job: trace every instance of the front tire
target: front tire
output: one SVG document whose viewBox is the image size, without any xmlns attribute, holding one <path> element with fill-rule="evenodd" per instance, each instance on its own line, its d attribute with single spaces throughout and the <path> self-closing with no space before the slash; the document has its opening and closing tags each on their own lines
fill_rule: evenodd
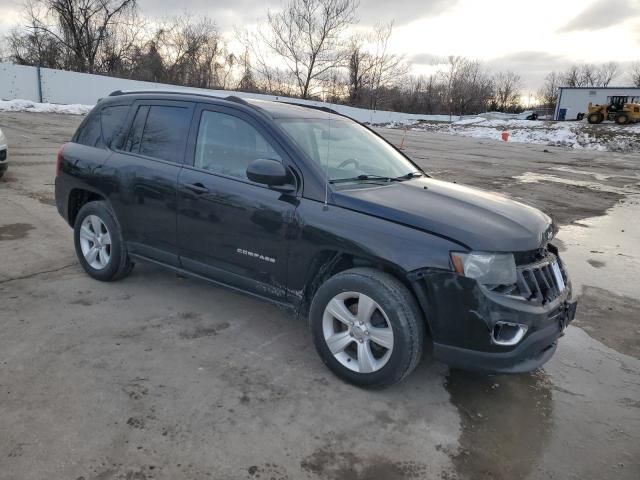
<svg viewBox="0 0 640 480">
<path fill-rule="evenodd" d="M 595 113 L 590 113 L 587 118 L 589 124 L 597 124 L 601 123 L 604 119 L 604 115 L 600 112 L 593 112 Z"/>
<path fill-rule="evenodd" d="M 335 275 L 320 286 L 313 299 L 310 310 L 310 326 L 315 346 L 324 363 L 339 377 L 348 382 L 362 387 L 381 388 L 399 382 L 415 369 L 422 355 L 424 332 L 424 321 L 416 300 L 406 287 L 391 275 L 371 268 L 354 268 Z"/>
<path fill-rule="evenodd" d="M 93 201 L 83 205 L 76 217 L 74 225 L 74 240 L 77 257 L 85 271 L 92 277 L 101 281 L 111 281 L 120 279 L 129 274 L 133 265 L 128 256 L 121 233 L 113 213 L 105 201 Z"/>
</svg>

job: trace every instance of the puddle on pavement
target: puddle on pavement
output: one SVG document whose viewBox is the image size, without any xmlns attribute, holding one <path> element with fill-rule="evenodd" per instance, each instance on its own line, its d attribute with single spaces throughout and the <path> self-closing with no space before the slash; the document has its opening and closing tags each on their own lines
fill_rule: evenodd
<svg viewBox="0 0 640 480">
<path fill-rule="evenodd" d="M 453 370 L 448 375 L 446 387 L 461 417 L 462 427 L 459 452 L 451 458 L 458 474 L 463 479 L 565 478 L 569 468 L 576 478 L 635 478 L 640 466 L 634 459 L 640 458 L 640 421 L 635 407 L 640 396 L 640 363 L 637 359 L 640 328 L 638 316 L 640 289 L 640 197 L 637 193 L 623 199 L 602 216 L 584 219 L 561 228 L 557 238 L 570 273 L 576 297 L 583 295 L 578 308 L 578 317 L 562 339 L 555 355 L 541 370 L 530 374 L 507 376 L 485 376 Z M 629 192 L 627 188 L 600 186 L 601 191 Z M 543 175 L 534 181 L 554 181 Z M 563 183 L 575 183 L 555 176 Z M 614 327 L 618 332 L 602 331 Z M 581 185 L 594 183 L 575 181 Z M 581 318 L 581 308 L 587 309 Z"/>
<path fill-rule="evenodd" d="M 560 166 L 556 167 L 549 167 L 550 170 L 552 170 L 592 177 L 599 181 L 606 181 L 612 178 L 624 178 L 637 181 L 640 180 L 640 174 L 635 174 L 632 176 L 628 175 L 606 174 L 601 173 L 592 171 L 573 168 L 566 166 Z"/>
<path fill-rule="evenodd" d="M 27 236 L 28 232 L 34 228 L 31 224 L 21 223 L 13 223 L 15 224 L 0 225 L 0 241 L 11 240 L 17 240 L 23 238 Z"/>
<path fill-rule="evenodd" d="M 581 294 L 583 286 L 587 285 L 611 291 L 617 294 L 637 298 L 640 294 L 640 195 L 634 195 L 626 198 L 607 211 L 604 216 L 582 219 L 574 224 L 562 227 L 557 237 L 562 242 L 563 250 L 561 255 L 568 268 L 576 296 Z"/>
<path fill-rule="evenodd" d="M 584 286 L 579 301 L 579 310 L 573 325 L 581 328 L 591 337 L 618 352 L 640 359 L 640 301 L 636 298 L 612 294 L 610 291 L 590 286 Z"/>
<path fill-rule="evenodd" d="M 596 191 L 614 193 L 621 195 L 630 195 L 640 193 L 640 188 L 636 178 L 629 184 L 621 186 L 606 185 L 595 181 L 579 180 L 565 178 L 550 174 L 537 173 L 531 172 L 526 172 L 513 178 L 522 183 L 533 183 L 546 182 L 557 183 L 587 188 Z"/>
<path fill-rule="evenodd" d="M 527 476 L 543 453 L 553 425 L 551 384 L 544 372 L 540 371 L 526 375 L 502 376 L 488 376 L 451 369 L 445 385 L 451 396 L 451 401 L 459 409 L 462 425 L 459 452 L 452 459 L 457 472 L 463 479 L 480 479 L 507 480 L 523 478 Z"/>
</svg>

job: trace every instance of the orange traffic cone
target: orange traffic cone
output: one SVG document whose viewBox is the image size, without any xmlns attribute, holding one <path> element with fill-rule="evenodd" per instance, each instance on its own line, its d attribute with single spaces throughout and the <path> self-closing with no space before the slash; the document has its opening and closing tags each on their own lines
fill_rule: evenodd
<svg viewBox="0 0 640 480">
<path fill-rule="evenodd" d="M 404 128 L 404 132 L 399 148 L 401 150 L 405 149 L 404 148 L 404 144 L 407 132 L 407 127 Z"/>
</svg>

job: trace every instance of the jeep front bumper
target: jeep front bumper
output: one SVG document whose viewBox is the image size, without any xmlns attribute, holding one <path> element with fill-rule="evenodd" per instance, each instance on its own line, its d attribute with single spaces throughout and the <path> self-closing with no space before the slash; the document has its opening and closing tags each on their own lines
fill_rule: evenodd
<svg viewBox="0 0 640 480">
<path fill-rule="evenodd" d="M 410 273 L 409 278 L 423 311 L 433 342 L 433 352 L 435 358 L 453 367 L 490 373 L 519 373 L 535 370 L 548 361 L 555 351 L 558 339 L 563 335 L 566 327 L 575 317 L 576 302 L 571 299 L 571 284 L 567 281 L 566 289 L 549 301 L 539 302 L 487 290 L 474 280 L 451 272 L 423 270 Z M 503 324 L 513 328 L 515 343 L 496 341 L 496 333 Z"/>
</svg>

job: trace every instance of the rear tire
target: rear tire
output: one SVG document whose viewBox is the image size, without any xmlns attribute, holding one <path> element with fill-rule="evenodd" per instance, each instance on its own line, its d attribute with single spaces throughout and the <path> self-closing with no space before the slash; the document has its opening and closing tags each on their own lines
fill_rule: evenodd
<svg viewBox="0 0 640 480">
<path fill-rule="evenodd" d="M 422 355 L 424 332 L 424 320 L 415 298 L 405 286 L 391 275 L 372 268 L 354 268 L 335 275 L 320 286 L 313 299 L 309 314 L 311 330 L 315 346 L 324 363 L 341 379 L 361 387 L 380 388 L 389 386 L 400 381 L 415 369 Z"/>
<path fill-rule="evenodd" d="M 105 201 L 91 201 L 82 206 L 76 217 L 74 225 L 74 241 L 77 256 L 83 268 L 91 277 L 101 281 L 113 281 L 122 278 L 130 273 L 134 265 L 129 259 L 123 239 L 114 214 Z"/>
<path fill-rule="evenodd" d="M 630 123 L 630 118 L 628 114 L 626 113 L 618 113 L 615 119 L 616 124 L 621 125 L 625 125 L 629 123 Z"/>
<path fill-rule="evenodd" d="M 587 120 L 588 118 L 588 123 L 593 124 L 597 124 L 601 123 L 604 119 L 604 115 L 600 112 L 589 113 Z"/>
</svg>

